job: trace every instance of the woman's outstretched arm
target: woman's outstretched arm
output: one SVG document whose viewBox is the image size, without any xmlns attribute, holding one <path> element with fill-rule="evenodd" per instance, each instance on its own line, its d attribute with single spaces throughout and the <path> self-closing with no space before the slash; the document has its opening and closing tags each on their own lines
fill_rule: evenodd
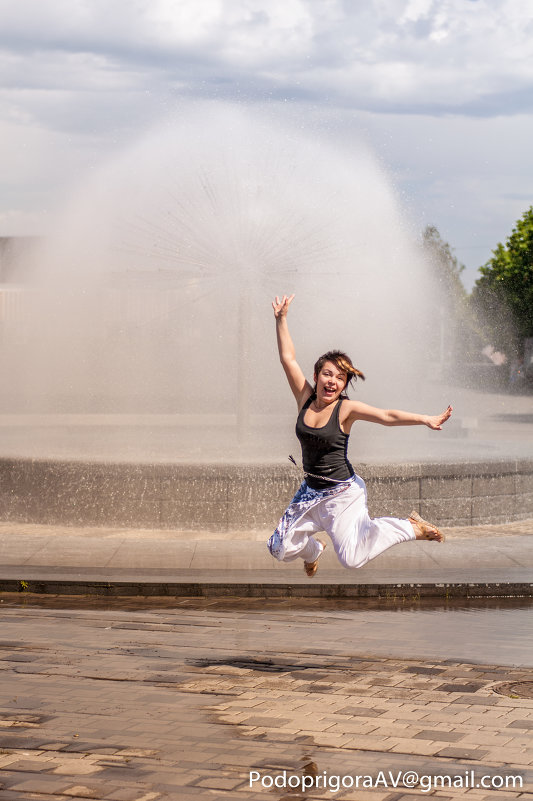
<svg viewBox="0 0 533 801">
<path fill-rule="evenodd" d="M 441 430 L 442 426 L 450 417 L 453 411 L 450 405 L 444 412 L 438 415 L 431 415 L 417 414 L 399 410 L 387 410 L 374 407 L 368 405 L 357 401 L 348 401 L 349 405 L 349 409 L 347 420 L 352 423 L 358 420 L 362 420 L 390 426 L 425 425 L 434 430 Z"/>
<path fill-rule="evenodd" d="M 272 304 L 276 322 L 276 332 L 279 356 L 291 389 L 300 408 L 312 392 L 312 388 L 306 379 L 296 359 L 295 350 L 289 330 L 287 320 L 288 309 L 294 297 L 294 294 L 289 297 L 284 294 L 281 301 L 277 295 Z"/>
</svg>

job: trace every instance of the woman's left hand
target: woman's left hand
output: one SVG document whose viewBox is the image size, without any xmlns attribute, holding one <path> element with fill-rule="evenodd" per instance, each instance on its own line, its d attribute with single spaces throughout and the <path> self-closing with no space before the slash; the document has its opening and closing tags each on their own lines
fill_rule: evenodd
<svg viewBox="0 0 533 801">
<path fill-rule="evenodd" d="M 428 416 L 427 418 L 426 425 L 430 428 L 434 430 L 442 430 L 442 424 L 446 422 L 450 417 L 453 410 L 450 404 L 442 414 L 434 416 Z"/>
</svg>

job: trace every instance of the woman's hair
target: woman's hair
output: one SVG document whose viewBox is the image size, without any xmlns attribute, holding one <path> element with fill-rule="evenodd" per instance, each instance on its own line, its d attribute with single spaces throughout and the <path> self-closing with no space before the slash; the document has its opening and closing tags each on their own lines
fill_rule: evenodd
<svg viewBox="0 0 533 801">
<path fill-rule="evenodd" d="M 335 364 L 337 368 L 347 374 L 347 380 L 345 388 L 341 396 L 346 397 L 345 391 L 349 384 L 358 378 L 365 380 L 364 374 L 354 366 L 348 355 L 338 350 L 333 350 L 326 353 L 319 357 L 314 366 L 314 375 L 318 376 L 325 363 L 329 361 Z M 313 390 L 316 392 L 316 382 Z"/>
</svg>

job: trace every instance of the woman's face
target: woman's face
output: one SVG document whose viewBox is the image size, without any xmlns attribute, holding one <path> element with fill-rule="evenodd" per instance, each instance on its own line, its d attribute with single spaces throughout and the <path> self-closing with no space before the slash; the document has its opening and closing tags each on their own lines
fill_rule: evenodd
<svg viewBox="0 0 533 801">
<path fill-rule="evenodd" d="M 317 401 L 324 404 L 328 404 L 336 400 L 344 389 L 347 382 L 347 374 L 336 366 L 333 362 L 327 361 L 323 366 L 319 374 L 315 376 Z"/>
</svg>

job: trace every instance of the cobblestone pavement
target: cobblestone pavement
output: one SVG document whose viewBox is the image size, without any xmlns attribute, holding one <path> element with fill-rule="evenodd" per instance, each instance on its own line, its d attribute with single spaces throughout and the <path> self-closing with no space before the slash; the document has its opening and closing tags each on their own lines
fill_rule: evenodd
<svg viewBox="0 0 533 801">
<path fill-rule="evenodd" d="M 527 668 L 435 658 L 394 658 L 372 654 L 364 632 L 373 619 L 356 606 L 352 610 L 310 602 L 304 605 L 200 602 L 169 600 L 159 608 L 145 604 L 83 608 L 82 602 L 24 605 L 5 596 L 1 608 L 0 786 L 4 801 L 40 799 L 103 799 L 116 801 L 285 799 L 342 799 L 346 801 L 409 801 L 429 796 L 434 799 L 533 799 L 533 671 Z M 344 786 L 335 793 L 335 777 L 367 776 L 360 788 Z M 418 774 L 419 786 L 392 785 L 401 771 Z M 405 633 L 399 615 L 393 615 L 389 630 L 399 642 Z M 491 789 L 470 786 L 482 778 L 504 786 Z M 508 776 L 520 777 L 523 786 L 504 787 Z M 441 785 L 426 792 L 427 777 L 438 777 Z M 300 788 L 281 786 L 295 776 Z M 379 786 L 369 788 L 369 775 Z M 301 793 L 301 780 L 310 788 Z"/>
</svg>

